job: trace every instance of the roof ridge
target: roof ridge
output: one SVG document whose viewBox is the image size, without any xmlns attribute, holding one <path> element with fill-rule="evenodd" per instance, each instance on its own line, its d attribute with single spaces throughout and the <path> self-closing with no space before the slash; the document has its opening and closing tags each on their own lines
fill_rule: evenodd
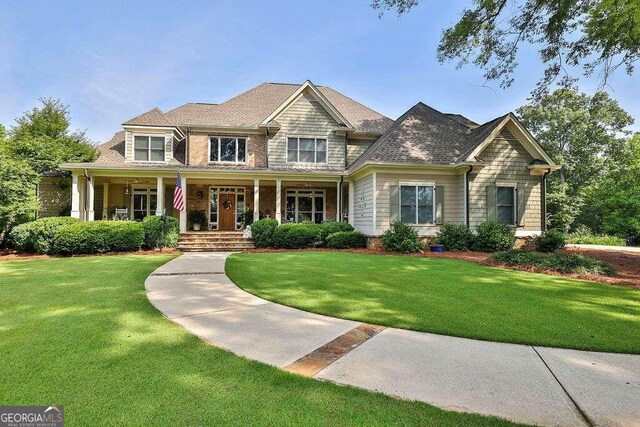
<svg viewBox="0 0 640 427">
<path fill-rule="evenodd" d="M 134 126 L 137 124 L 134 123 L 130 123 L 140 118 L 153 112 L 157 112 L 161 117 L 167 125 L 174 127 L 176 126 L 170 121 L 169 121 L 163 112 L 156 106 L 155 106 L 149 110 L 130 119 L 124 122 L 123 125 L 128 124 L 130 124 Z"/>
</svg>

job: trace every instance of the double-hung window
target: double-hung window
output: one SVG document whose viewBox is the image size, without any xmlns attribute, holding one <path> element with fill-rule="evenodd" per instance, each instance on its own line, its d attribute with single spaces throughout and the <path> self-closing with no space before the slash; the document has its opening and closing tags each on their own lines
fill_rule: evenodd
<svg viewBox="0 0 640 427">
<path fill-rule="evenodd" d="M 243 137 L 210 137 L 209 142 L 209 162 L 246 163 L 247 139 Z"/>
<path fill-rule="evenodd" d="M 300 137 L 287 137 L 287 161 L 290 163 L 327 163 L 327 138 Z"/>
<path fill-rule="evenodd" d="M 435 220 L 435 205 L 434 200 L 435 190 L 433 185 L 400 185 L 400 220 L 404 223 L 414 225 L 423 225 L 434 224 Z"/>
<path fill-rule="evenodd" d="M 161 162 L 165 161 L 165 136 L 148 136 L 134 135 L 134 161 L 142 161 Z"/>
<path fill-rule="evenodd" d="M 497 218 L 498 222 L 506 223 L 511 225 L 515 224 L 516 212 L 516 190 L 515 186 L 497 186 L 496 190 L 497 208 Z"/>
</svg>

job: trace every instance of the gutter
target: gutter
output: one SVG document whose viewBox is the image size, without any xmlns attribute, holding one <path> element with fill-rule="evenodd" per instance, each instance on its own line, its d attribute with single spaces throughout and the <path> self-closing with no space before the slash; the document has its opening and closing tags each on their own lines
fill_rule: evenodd
<svg viewBox="0 0 640 427">
<path fill-rule="evenodd" d="M 338 222 L 342 222 L 343 215 L 342 214 L 343 208 L 342 210 L 343 198 L 342 192 L 343 190 L 344 175 L 340 175 L 340 186 L 338 192 L 338 200 L 337 213 L 336 217 Z"/>
<path fill-rule="evenodd" d="M 541 231 L 546 231 L 546 215 L 547 211 L 546 206 L 546 178 L 553 170 L 549 169 L 542 175 L 541 182 Z"/>
<path fill-rule="evenodd" d="M 465 193 L 465 220 L 467 228 L 471 227 L 470 226 L 470 222 L 469 201 L 469 178 L 471 173 L 473 169 L 473 166 L 469 166 L 469 168 L 465 173 L 465 189 L 464 187 Z"/>
<path fill-rule="evenodd" d="M 85 196 L 83 202 L 83 209 L 85 218 L 84 219 L 86 222 L 87 218 L 87 207 L 88 200 L 87 193 L 87 189 L 85 186 L 85 190 L 84 192 Z M 87 185 L 91 181 L 91 177 L 88 174 L 88 169 L 84 167 L 83 172 L 85 177 L 88 183 L 84 185 Z M 95 196 L 92 191 L 91 197 L 95 197 Z"/>
</svg>

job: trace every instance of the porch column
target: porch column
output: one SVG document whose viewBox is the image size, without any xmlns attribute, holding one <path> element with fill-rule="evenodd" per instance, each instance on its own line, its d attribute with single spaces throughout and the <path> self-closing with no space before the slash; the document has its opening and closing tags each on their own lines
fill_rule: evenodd
<svg viewBox="0 0 640 427">
<path fill-rule="evenodd" d="M 155 215 L 159 216 L 163 215 L 164 211 L 164 191 L 163 178 L 164 177 L 161 176 L 157 177 L 157 203 Z"/>
<path fill-rule="evenodd" d="M 108 216 L 108 211 L 109 191 L 109 182 L 104 182 L 103 187 L 103 206 L 102 219 L 109 219 Z"/>
<path fill-rule="evenodd" d="M 94 176 L 90 176 L 86 178 L 86 197 L 88 201 L 87 206 L 87 212 L 86 221 L 95 221 L 95 214 L 94 207 L 95 203 L 94 180 Z"/>
<path fill-rule="evenodd" d="M 79 177 L 77 174 L 72 174 L 72 181 L 71 198 L 72 200 L 71 217 L 75 218 L 80 219 L 80 198 Z"/>
<path fill-rule="evenodd" d="M 353 181 L 349 181 L 348 192 L 348 222 L 353 226 L 355 223 L 354 213 L 355 201 L 355 186 Z"/>
<path fill-rule="evenodd" d="M 187 178 L 181 175 L 181 184 L 184 202 L 184 207 L 182 211 L 180 211 L 179 215 L 180 229 L 180 233 L 187 233 L 187 192 L 188 194 L 187 187 Z"/>
<path fill-rule="evenodd" d="M 275 215 L 275 219 L 279 222 L 277 223 L 282 223 L 281 201 L 281 180 L 277 178 L 276 183 L 276 203 L 275 208 L 276 210 Z"/>
<path fill-rule="evenodd" d="M 254 221 L 258 221 L 259 219 L 259 179 L 254 179 Z"/>
<path fill-rule="evenodd" d="M 342 221 L 341 204 L 341 182 L 338 182 L 336 188 L 336 216 L 335 220 L 338 221 Z"/>
</svg>

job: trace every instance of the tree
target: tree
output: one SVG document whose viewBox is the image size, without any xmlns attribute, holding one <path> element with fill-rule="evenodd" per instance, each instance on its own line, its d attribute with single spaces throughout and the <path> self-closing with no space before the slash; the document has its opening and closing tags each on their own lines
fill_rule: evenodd
<svg viewBox="0 0 640 427">
<path fill-rule="evenodd" d="M 77 131 L 69 132 L 70 121 L 68 107 L 62 104 L 60 100 L 49 98 L 44 98 L 39 100 L 43 105 L 24 113 L 24 115 L 16 119 L 16 124 L 12 126 L 5 144 L 6 150 L 12 158 L 25 161 L 39 174 L 58 170 L 59 164 L 66 162 L 90 162 L 96 159 L 96 149 L 86 137 L 84 132 Z"/>
<path fill-rule="evenodd" d="M 460 20 L 454 25 L 443 32 L 438 49 L 438 61 L 458 60 L 460 66 L 470 62 L 483 69 L 487 80 L 501 80 L 501 87 L 507 87 L 513 83 L 513 73 L 518 64 L 517 59 L 518 50 L 523 43 L 539 47 L 539 55 L 546 68 L 536 93 L 541 97 L 549 85 L 563 73 L 568 76 L 567 67 L 582 66 L 584 75 L 589 76 L 597 72 L 601 79 L 601 87 L 605 86 L 611 74 L 619 68 L 624 67 L 630 76 L 633 72 L 635 63 L 640 57 L 640 1 L 634 0 L 472 0 L 472 6 L 464 10 Z M 372 7 L 382 12 L 396 9 L 398 14 L 407 13 L 418 4 L 418 0 L 372 0 Z"/>
<path fill-rule="evenodd" d="M 592 97 L 578 91 L 574 88 L 561 88 L 516 110 L 517 114 L 523 123 L 532 133 L 555 162 L 562 166 L 561 170 L 553 174 L 549 179 L 549 200 L 550 226 L 567 229 L 579 213 L 582 204 L 581 190 L 603 177 L 609 169 L 619 163 L 625 140 L 619 136 L 629 133 L 624 129 L 633 123 L 632 117 L 604 92 L 598 92 Z"/>
<path fill-rule="evenodd" d="M 32 169 L 28 163 L 22 160 L 11 159 L 0 152 L 0 244 L 4 244 L 8 232 L 16 225 L 27 220 L 32 219 L 34 213 L 37 208 L 37 204 L 35 191 L 38 180 L 38 174 Z"/>
<path fill-rule="evenodd" d="M 606 175 L 601 179 L 584 189 L 583 194 L 585 205 L 579 218 L 579 222 L 587 226 L 595 232 L 616 235 L 621 237 L 634 236 L 640 237 L 640 134 L 636 134 L 623 143 L 621 148 L 612 157 L 613 162 Z"/>
</svg>

